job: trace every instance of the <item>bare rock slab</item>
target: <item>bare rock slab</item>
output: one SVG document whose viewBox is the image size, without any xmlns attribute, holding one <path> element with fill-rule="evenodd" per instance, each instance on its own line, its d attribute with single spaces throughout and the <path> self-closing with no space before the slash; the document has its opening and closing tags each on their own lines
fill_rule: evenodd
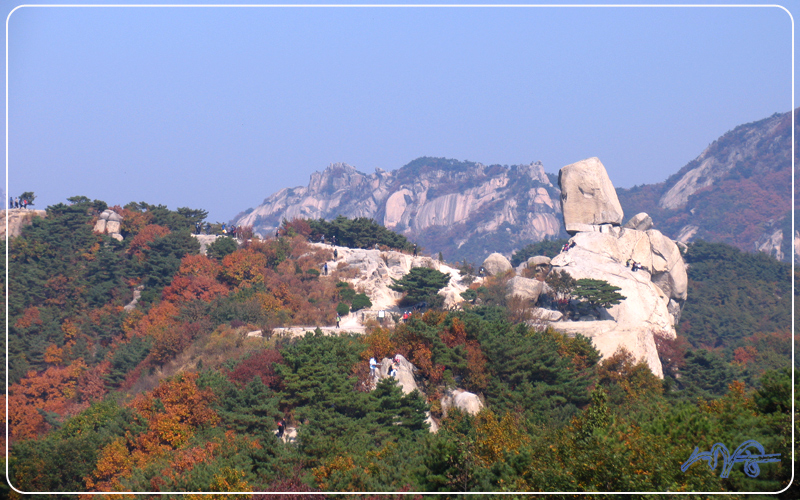
<svg viewBox="0 0 800 500">
<path fill-rule="evenodd" d="M 563 167 L 559 172 L 559 186 L 561 190 L 561 204 L 566 231 L 571 234 L 581 231 L 592 231 L 592 226 L 604 224 L 621 225 L 623 218 L 623 212 L 615 190 L 609 178 L 605 168 L 598 158 L 593 157 Z"/>
</svg>

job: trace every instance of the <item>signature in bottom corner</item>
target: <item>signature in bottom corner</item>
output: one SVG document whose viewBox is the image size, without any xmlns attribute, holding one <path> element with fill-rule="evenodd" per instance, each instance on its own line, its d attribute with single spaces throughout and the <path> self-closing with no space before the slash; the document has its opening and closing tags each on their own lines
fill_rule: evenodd
<svg viewBox="0 0 800 500">
<path fill-rule="evenodd" d="M 744 462 L 744 472 L 750 477 L 756 478 L 760 472 L 759 463 L 763 463 L 780 462 L 780 454 L 766 454 L 763 446 L 755 440 L 749 440 L 744 442 L 736 449 L 732 455 L 724 444 L 720 443 L 716 443 L 712 446 L 710 451 L 700 452 L 697 446 L 689 458 L 681 467 L 681 471 L 685 472 L 694 463 L 699 460 L 705 460 L 712 471 L 716 469 L 717 464 L 718 454 L 722 454 L 723 462 L 721 478 L 727 478 L 736 462 Z M 752 454 L 749 448 L 754 448 L 758 453 Z"/>
</svg>

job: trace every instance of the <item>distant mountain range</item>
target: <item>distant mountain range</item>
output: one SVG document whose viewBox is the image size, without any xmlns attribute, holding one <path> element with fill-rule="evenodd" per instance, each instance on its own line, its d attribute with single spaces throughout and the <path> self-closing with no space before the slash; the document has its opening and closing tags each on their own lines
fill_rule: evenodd
<svg viewBox="0 0 800 500">
<path fill-rule="evenodd" d="M 260 234 L 272 234 L 284 219 L 301 218 L 369 217 L 419 243 L 429 252 L 441 252 L 447 260 L 481 262 L 490 252 L 509 254 L 527 244 L 547 239 L 566 237 L 563 227 L 556 175 L 545 173 L 540 162 L 511 166 L 492 165 L 423 156 L 392 172 L 377 169 L 373 174 L 365 174 L 344 163 L 331 164 L 322 172 L 314 172 L 307 187 L 285 188 L 266 198 L 262 204 L 237 215 L 233 222 L 238 225 L 251 225 Z M 794 236 L 791 231 L 791 113 L 784 113 L 737 127 L 720 137 L 695 159 L 663 182 L 616 190 L 627 219 L 640 212 L 652 215 L 655 227 L 671 238 L 685 242 L 698 239 L 728 243 L 746 251 L 764 251 L 781 260 L 790 260 Z"/>
</svg>

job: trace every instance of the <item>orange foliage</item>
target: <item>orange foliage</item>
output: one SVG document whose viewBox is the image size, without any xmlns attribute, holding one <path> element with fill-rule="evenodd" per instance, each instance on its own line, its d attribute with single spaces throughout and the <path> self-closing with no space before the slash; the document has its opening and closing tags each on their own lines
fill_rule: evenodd
<svg viewBox="0 0 800 500">
<path fill-rule="evenodd" d="M 85 480 L 88 488 L 97 491 L 120 491 L 121 479 L 128 476 L 134 467 L 142 467 L 153 460 L 177 449 L 188 441 L 199 427 L 218 424 L 219 418 L 210 406 L 214 397 L 210 389 L 201 390 L 196 386 L 197 373 L 185 373 L 163 382 L 150 393 L 138 395 L 128 406 L 134 409 L 147 426 L 147 430 L 135 436 L 129 434 L 112 442 L 101 450 L 95 469 Z M 220 445 L 207 445 L 205 450 L 185 450 L 175 456 L 174 464 L 179 467 L 191 467 L 211 454 Z"/>
<path fill-rule="evenodd" d="M 50 344 L 46 349 L 44 353 L 44 361 L 49 364 L 56 365 L 61 364 L 63 360 L 64 353 L 64 349 L 59 347 L 54 344 Z"/>
<path fill-rule="evenodd" d="M 163 301 L 152 307 L 144 317 L 138 323 L 136 328 L 139 335 L 157 338 L 167 330 L 172 328 L 176 328 L 179 324 L 177 318 L 179 314 L 179 308 L 172 302 Z"/>
<path fill-rule="evenodd" d="M 224 296 L 229 292 L 228 287 L 218 282 L 213 278 L 205 276 L 176 276 L 168 286 L 162 291 L 162 297 L 165 301 L 169 301 L 178 303 L 198 300 L 209 302 L 220 296 Z"/>
<path fill-rule="evenodd" d="M 41 325 L 43 324 L 39 314 L 39 309 L 35 306 L 31 306 L 24 310 L 23 315 L 15 322 L 15 327 L 23 329 L 31 327 L 33 325 Z"/>
<path fill-rule="evenodd" d="M 197 255 L 187 255 L 182 259 L 180 267 L 177 274 L 180 276 L 187 276 L 204 277 L 216 279 L 222 268 L 215 260 L 210 259 L 204 255 L 199 254 Z"/>
<path fill-rule="evenodd" d="M 222 263 L 222 276 L 234 286 L 251 285 L 264 282 L 264 277 L 262 273 L 267 264 L 267 259 L 265 255 L 248 249 L 240 249 L 224 257 Z"/>
<path fill-rule="evenodd" d="M 474 424 L 477 438 L 474 447 L 475 456 L 480 460 L 485 467 L 490 467 L 498 461 L 503 461 L 509 452 L 514 452 L 529 440 L 528 436 L 523 432 L 518 417 L 508 412 L 499 421 L 491 410 L 484 409 L 476 416 Z"/>
<path fill-rule="evenodd" d="M 9 419 L 10 431 L 15 439 L 32 438 L 45 431 L 48 427 L 38 409 L 64 416 L 77 412 L 82 408 L 77 402 L 77 381 L 87 367 L 80 357 L 67 367 L 50 367 L 40 374 L 32 370 L 19 382 L 9 387 Z"/>
<path fill-rule="evenodd" d="M 466 343 L 466 330 L 464 324 L 458 318 L 454 318 L 450 327 L 440 332 L 440 337 L 445 344 L 449 347 L 452 348 Z"/>
<path fill-rule="evenodd" d="M 145 212 L 141 212 L 120 208 L 118 205 L 111 208 L 123 217 L 123 221 L 121 223 L 121 231 L 131 234 L 137 234 L 152 221 L 152 214 Z"/>
<path fill-rule="evenodd" d="M 144 253 L 150 248 L 148 244 L 158 238 L 170 234 L 170 230 L 165 227 L 153 224 L 151 224 L 142 228 L 131 241 L 129 245 L 128 252 L 141 260 L 144 256 Z"/>
<path fill-rule="evenodd" d="M 77 388 L 78 394 L 82 402 L 90 402 L 100 400 L 107 392 L 105 385 L 104 375 L 110 372 L 110 361 L 104 361 L 97 365 L 87 370 L 77 379 Z"/>
<path fill-rule="evenodd" d="M 68 341 L 74 339 L 79 331 L 78 327 L 74 321 L 68 318 L 62 324 L 61 329 L 64 334 L 64 338 Z"/>
</svg>

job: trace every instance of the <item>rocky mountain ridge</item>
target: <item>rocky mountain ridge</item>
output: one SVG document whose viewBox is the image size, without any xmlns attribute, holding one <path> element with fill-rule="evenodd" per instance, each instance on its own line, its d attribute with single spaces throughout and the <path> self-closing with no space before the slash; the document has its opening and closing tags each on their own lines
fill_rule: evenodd
<svg viewBox="0 0 800 500">
<path fill-rule="evenodd" d="M 262 234 L 271 234 L 283 220 L 297 217 L 333 219 L 339 214 L 349 217 L 368 217 L 435 252 L 440 250 L 448 261 L 470 260 L 478 263 L 493 251 L 507 255 L 529 243 L 566 236 L 561 224 L 562 214 L 558 201 L 561 193 L 539 162 L 511 167 L 424 157 L 391 172 L 378 169 L 372 174 L 366 174 L 345 163 L 336 163 L 312 175 L 307 186 L 283 189 L 265 199 L 262 204 L 237 215 L 233 222 L 238 225 L 251 225 Z M 786 261 L 800 235 L 791 233 L 791 143 L 792 115 L 790 111 L 736 127 L 712 143 L 699 156 L 663 182 L 616 190 L 622 208 L 629 214 L 644 212 L 650 214 L 656 228 L 671 238 L 684 243 L 700 239 L 731 244 L 743 250 L 765 252 Z"/>
<path fill-rule="evenodd" d="M 283 189 L 264 200 L 263 204 L 236 217 L 233 222 L 238 225 L 249 225 L 262 234 L 272 234 L 284 219 L 305 218 L 367 217 L 418 242 L 426 248 L 442 251 L 451 261 L 464 259 L 481 260 L 489 253 L 489 249 L 509 253 L 529 242 L 562 236 L 558 189 L 551 183 L 540 162 L 509 167 L 434 158 L 420 158 L 395 171 L 389 172 L 378 169 L 373 174 L 367 175 L 344 163 L 332 164 L 323 171 L 312 174 L 308 186 Z"/>
</svg>

